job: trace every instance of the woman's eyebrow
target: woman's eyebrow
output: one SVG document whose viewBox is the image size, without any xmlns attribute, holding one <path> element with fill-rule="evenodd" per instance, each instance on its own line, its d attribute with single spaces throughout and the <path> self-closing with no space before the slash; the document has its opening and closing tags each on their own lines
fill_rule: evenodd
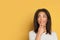
<svg viewBox="0 0 60 40">
<path fill-rule="evenodd" d="M 39 14 L 38 16 L 40 16 Z"/>
</svg>

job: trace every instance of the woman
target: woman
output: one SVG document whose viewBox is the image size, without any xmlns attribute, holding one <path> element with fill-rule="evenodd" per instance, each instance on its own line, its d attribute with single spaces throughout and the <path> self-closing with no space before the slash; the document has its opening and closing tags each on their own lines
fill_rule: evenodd
<svg viewBox="0 0 60 40">
<path fill-rule="evenodd" d="M 51 31 L 51 17 L 49 11 L 47 9 L 41 8 L 43 9 L 38 9 L 35 14 L 34 17 L 34 30 L 30 31 L 29 34 L 29 40 L 57 40 L 57 36 L 56 33 Z"/>
</svg>

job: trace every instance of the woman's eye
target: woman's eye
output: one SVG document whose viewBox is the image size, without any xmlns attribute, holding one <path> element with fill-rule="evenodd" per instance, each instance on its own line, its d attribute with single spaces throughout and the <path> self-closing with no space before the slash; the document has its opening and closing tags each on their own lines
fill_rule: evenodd
<svg viewBox="0 0 60 40">
<path fill-rule="evenodd" d="M 38 15 L 38 18 L 42 16 Z"/>
</svg>

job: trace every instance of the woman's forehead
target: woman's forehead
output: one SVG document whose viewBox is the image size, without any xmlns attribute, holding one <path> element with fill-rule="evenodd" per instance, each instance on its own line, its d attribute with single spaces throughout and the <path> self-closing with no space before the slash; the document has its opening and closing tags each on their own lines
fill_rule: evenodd
<svg viewBox="0 0 60 40">
<path fill-rule="evenodd" d="M 38 16 L 39 15 L 46 15 L 45 12 L 39 12 Z"/>
</svg>

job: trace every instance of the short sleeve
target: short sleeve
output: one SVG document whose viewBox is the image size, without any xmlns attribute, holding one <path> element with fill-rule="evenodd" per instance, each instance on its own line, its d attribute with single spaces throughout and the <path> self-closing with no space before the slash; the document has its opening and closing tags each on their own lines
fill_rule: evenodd
<svg viewBox="0 0 60 40">
<path fill-rule="evenodd" d="M 32 31 L 30 31 L 29 34 L 29 40 L 35 40 L 35 33 Z"/>
</svg>

